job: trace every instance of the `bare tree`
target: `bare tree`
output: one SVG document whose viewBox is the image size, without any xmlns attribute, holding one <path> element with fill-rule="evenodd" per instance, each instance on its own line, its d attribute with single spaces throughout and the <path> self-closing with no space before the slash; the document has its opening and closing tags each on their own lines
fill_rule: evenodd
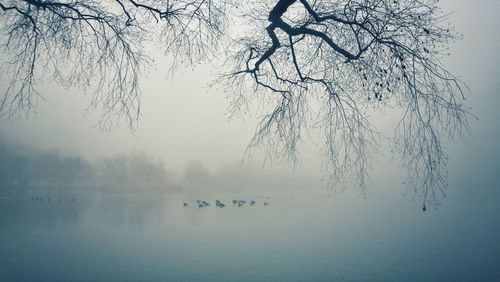
<svg viewBox="0 0 500 282">
<path fill-rule="evenodd" d="M 212 51 L 226 31 L 224 23 L 231 17 L 243 22 L 234 39 L 223 42 L 230 51 L 226 65 L 232 68 L 219 79 L 232 95 L 234 109 L 241 110 L 254 96 L 271 109 L 263 118 L 248 148 L 249 152 L 256 147 L 267 149 L 268 155 L 278 159 L 296 161 L 300 143 L 311 129 L 320 129 L 324 140 L 323 154 L 334 185 L 342 188 L 341 182 L 359 185 L 364 195 L 371 164 L 371 154 L 376 150 L 378 134 L 370 113 L 389 108 L 402 114 L 394 134 L 394 151 L 402 154 L 402 165 L 408 170 L 409 184 L 423 200 L 423 208 L 430 204 L 437 204 L 446 187 L 446 154 L 443 150 L 442 139 L 462 134 L 468 127 L 468 111 L 463 105 L 465 85 L 445 68 L 441 61 L 448 51 L 448 43 L 460 37 L 446 22 L 448 16 L 440 11 L 437 0 L 284 0 L 212 1 L 207 0 L 141 1 L 126 0 L 104 1 L 58 1 L 27 0 L 23 1 L 0 1 L 3 51 L 9 58 L 3 66 L 3 73 L 9 75 L 11 84 L 1 101 L 0 114 L 7 116 L 32 107 L 34 97 L 40 96 L 35 87 L 36 79 L 49 77 L 66 86 L 86 87 L 97 85 L 91 105 L 104 108 L 104 121 L 115 115 L 126 117 L 130 124 L 134 124 L 139 114 L 138 79 L 143 66 L 149 62 L 143 49 L 145 41 L 161 38 L 166 44 L 165 49 L 190 62 L 196 61 Z"/>
</svg>

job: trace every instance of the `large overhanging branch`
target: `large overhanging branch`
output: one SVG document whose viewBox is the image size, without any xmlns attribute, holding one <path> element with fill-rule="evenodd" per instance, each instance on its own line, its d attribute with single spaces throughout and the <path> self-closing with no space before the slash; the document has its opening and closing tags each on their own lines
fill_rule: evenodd
<svg viewBox="0 0 500 282">
<path fill-rule="evenodd" d="M 324 155 L 332 177 L 333 186 L 338 187 L 343 180 L 350 179 L 345 185 L 356 183 L 364 189 L 371 166 L 370 153 L 376 150 L 378 133 L 369 117 L 369 104 L 376 109 L 390 108 L 403 112 L 394 137 L 394 152 L 401 152 L 403 166 L 407 168 L 411 187 L 422 196 L 424 205 L 436 204 L 446 187 L 446 158 L 441 139 L 468 130 L 467 111 L 462 104 L 465 85 L 445 69 L 440 60 L 447 52 L 447 43 L 457 37 L 450 27 L 441 25 L 446 16 L 439 16 L 436 1 L 333 1 L 278 0 L 262 21 L 267 37 L 248 37 L 241 41 L 241 48 L 234 53 L 235 70 L 230 74 L 232 88 L 240 89 L 238 83 L 254 82 L 256 92 L 262 91 L 266 95 L 278 94 L 269 114 L 264 117 L 249 148 L 264 147 L 272 155 L 295 160 L 297 145 L 307 128 L 322 128 L 325 139 Z M 241 102 L 247 94 L 243 91 L 235 98 Z M 253 22 L 260 17 L 250 15 Z M 317 105 L 315 110 L 311 109 L 311 104 Z"/>
</svg>

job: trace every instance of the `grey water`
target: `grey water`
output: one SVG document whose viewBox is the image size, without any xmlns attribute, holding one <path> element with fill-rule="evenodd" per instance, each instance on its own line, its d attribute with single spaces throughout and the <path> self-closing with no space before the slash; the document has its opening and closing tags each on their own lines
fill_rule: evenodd
<svg viewBox="0 0 500 282">
<path fill-rule="evenodd" d="M 0 280 L 5 281 L 500 281 L 500 223 L 498 218 L 500 193 L 495 187 L 478 187 L 474 193 L 453 194 L 441 207 L 422 212 L 414 202 L 400 196 L 361 198 L 348 195 L 315 192 L 307 193 L 248 194 L 192 195 L 160 193 L 130 193 L 30 191 L 0 198 Z M 248 200 L 247 204 L 240 207 L 233 205 L 232 199 Z M 200 208 L 196 203 L 197 199 L 207 200 L 211 206 Z M 216 208 L 215 203 L 216 198 L 225 204 L 225 208 Z M 251 199 L 257 201 L 253 207 L 249 205 Z"/>
</svg>

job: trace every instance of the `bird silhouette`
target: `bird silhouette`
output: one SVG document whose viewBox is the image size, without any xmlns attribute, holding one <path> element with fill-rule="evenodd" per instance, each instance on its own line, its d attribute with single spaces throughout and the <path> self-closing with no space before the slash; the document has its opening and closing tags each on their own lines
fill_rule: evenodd
<svg viewBox="0 0 500 282">
<path fill-rule="evenodd" d="M 216 201 L 216 206 L 220 208 L 221 208 L 225 207 L 225 203 L 224 205 L 221 201 L 217 200 Z"/>
</svg>

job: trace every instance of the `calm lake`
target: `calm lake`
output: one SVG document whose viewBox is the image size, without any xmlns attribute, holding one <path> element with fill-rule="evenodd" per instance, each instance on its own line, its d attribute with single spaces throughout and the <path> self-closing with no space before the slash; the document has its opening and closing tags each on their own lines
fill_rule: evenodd
<svg viewBox="0 0 500 282">
<path fill-rule="evenodd" d="M 422 212 L 417 203 L 398 194 L 391 197 L 380 195 L 366 199 L 346 194 L 334 194 L 329 198 L 327 192 L 245 195 L 241 194 L 195 195 L 148 193 L 115 193 L 93 192 L 64 193 L 33 191 L 0 199 L 0 280 L 5 281 L 420 281 L 500 281 L 500 192 L 494 187 L 479 187 L 472 193 L 458 191 L 446 199 L 441 207 Z M 238 207 L 232 203 L 232 199 L 255 200 L 255 205 L 246 204 Z M 196 199 L 207 200 L 211 206 L 198 208 Z M 224 208 L 215 208 L 216 198 L 226 204 Z"/>
</svg>

